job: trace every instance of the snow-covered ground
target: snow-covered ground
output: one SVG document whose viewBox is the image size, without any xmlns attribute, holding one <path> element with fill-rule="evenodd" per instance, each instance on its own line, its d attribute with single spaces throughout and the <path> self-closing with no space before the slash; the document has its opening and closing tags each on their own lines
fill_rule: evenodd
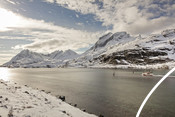
<svg viewBox="0 0 175 117">
<path fill-rule="evenodd" d="M 0 80 L 0 117 L 96 117 L 95 115 L 86 113 L 77 108 L 74 107 L 49 94 L 45 93 L 45 92 L 33 89 L 30 87 L 25 86 L 21 86 L 15 83 Z"/>
<path fill-rule="evenodd" d="M 175 62 L 169 62 L 160 64 L 146 65 L 139 65 L 133 64 L 123 65 L 119 65 L 105 64 L 97 64 L 93 66 L 87 66 L 90 68 L 107 68 L 111 69 L 109 68 L 115 69 L 113 68 L 125 69 L 129 69 L 127 68 L 132 69 L 171 69 L 175 67 Z M 82 66 L 78 66 L 76 67 L 80 67 Z"/>
</svg>

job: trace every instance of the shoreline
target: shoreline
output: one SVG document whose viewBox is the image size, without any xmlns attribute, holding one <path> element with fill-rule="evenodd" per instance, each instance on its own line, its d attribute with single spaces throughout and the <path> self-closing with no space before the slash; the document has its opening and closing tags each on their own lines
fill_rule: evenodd
<svg viewBox="0 0 175 117">
<path fill-rule="evenodd" d="M 101 64 L 89 65 L 79 66 L 75 65 L 74 67 L 74 65 L 70 65 L 66 67 L 59 67 L 61 66 L 55 67 L 48 67 L 51 68 L 88 68 L 103 69 L 154 69 L 152 70 L 156 69 L 154 70 L 159 69 L 173 69 L 171 68 L 175 67 L 175 62 L 168 62 L 166 63 L 151 64 L 143 65 L 131 64 L 121 65 L 105 64 L 106 63 Z M 0 68 L 24 68 L 24 69 L 31 68 L 49 68 L 45 66 L 38 67 L 40 66 L 34 67 L 9 67 L 1 65 L 0 64 Z"/>
<path fill-rule="evenodd" d="M 3 117 L 8 117 L 6 116 L 15 117 L 42 117 L 40 116 L 49 117 L 98 117 L 95 115 L 84 112 L 78 108 L 72 106 L 58 98 L 57 97 L 40 90 L 37 90 L 27 86 L 17 85 L 19 84 L 7 81 L 0 80 L 0 116 Z"/>
</svg>

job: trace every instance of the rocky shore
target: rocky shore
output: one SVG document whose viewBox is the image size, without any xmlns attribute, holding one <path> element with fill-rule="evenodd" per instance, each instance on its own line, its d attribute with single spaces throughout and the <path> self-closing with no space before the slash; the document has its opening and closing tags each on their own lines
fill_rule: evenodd
<svg viewBox="0 0 175 117">
<path fill-rule="evenodd" d="M 56 97 L 46 93 L 43 91 L 32 89 L 31 87 L 25 86 L 21 86 L 15 83 L 0 80 L 0 117 L 96 117 L 95 115 L 86 113 L 81 110 L 66 103 L 60 99 Z"/>
</svg>

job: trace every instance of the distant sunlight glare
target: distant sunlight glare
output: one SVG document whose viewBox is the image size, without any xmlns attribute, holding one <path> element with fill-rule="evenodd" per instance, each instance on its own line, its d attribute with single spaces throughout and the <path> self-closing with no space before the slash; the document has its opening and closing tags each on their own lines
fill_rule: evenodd
<svg viewBox="0 0 175 117">
<path fill-rule="evenodd" d="M 0 68 L 0 79 L 5 80 L 3 81 L 8 81 L 9 79 L 10 73 L 8 69 L 6 68 Z"/>
<path fill-rule="evenodd" d="M 6 31 L 11 29 L 9 28 L 15 27 L 20 24 L 21 18 L 15 14 L 14 13 L 2 8 L 0 8 L 0 18 L 1 16 L 0 21 L 0 31 Z"/>
</svg>

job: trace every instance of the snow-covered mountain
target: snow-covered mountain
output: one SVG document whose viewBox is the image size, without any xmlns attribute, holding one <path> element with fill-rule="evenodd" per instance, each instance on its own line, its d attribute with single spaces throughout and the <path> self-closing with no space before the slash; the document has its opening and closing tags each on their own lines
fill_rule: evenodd
<svg viewBox="0 0 175 117">
<path fill-rule="evenodd" d="M 28 50 L 24 50 L 22 51 L 14 57 L 8 62 L 2 65 L 5 67 L 57 67 L 59 65 L 63 65 L 68 61 L 71 59 L 77 58 L 79 55 L 75 52 L 71 50 L 61 51 L 57 51 L 50 53 L 52 54 L 47 54 L 47 55 L 34 52 Z"/>
<path fill-rule="evenodd" d="M 106 51 L 103 55 L 99 56 L 99 59 L 104 62 L 106 63 L 119 64 L 142 64 L 140 65 L 163 63 L 175 60 L 175 30 L 173 29 L 169 30 L 166 30 L 161 33 L 162 34 L 157 34 L 151 35 L 145 38 L 143 38 L 139 37 L 134 40 L 129 42 L 130 43 L 124 43 L 116 46 L 116 45 L 112 47 L 109 51 Z"/>
<path fill-rule="evenodd" d="M 152 34 L 146 37 L 142 37 L 141 35 L 134 37 L 125 32 L 109 33 L 99 38 L 99 40 L 88 50 L 82 54 L 80 55 L 71 50 L 64 51 L 57 51 L 50 53 L 52 54 L 45 55 L 33 52 L 28 51 L 30 50 L 25 50 L 21 52 L 17 55 L 10 61 L 9 62 L 4 64 L 3 66 L 18 67 L 61 67 L 65 66 L 74 67 L 90 67 L 111 65 L 117 67 L 123 65 L 121 66 L 126 66 L 131 67 L 139 65 L 141 66 L 150 65 L 154 65 L 154 66 L 159 64 L 164 65 L 168 63 L 172 64 L 170 65 L 175 65 L 175 29 L 168 29 L 170 30 L 165 30 L 160 34 Z"/>
<path fill-rule="evenodd" d="M 22 51 L 14 57 L 8 62 L 3 65 L 4 66 L 14 66 L 15 67 L 23 65 L 36 63 L 40 62 L 44 60 L 44 56 L 41 54 L 34 52 L 32 52 L 28 50 L 24 50 Z"/>
<path fill-rule="evenodd" d="M 69 49 L 70 50 L 62 51 L 57 51 L 53 52 L 50 54 L 50 58 L 53 59 L 66 60 L 77 58 L 79 55 L 75 52 Z"/>
<path fill-rule="evenodd" d="M 108 34 L 100 38 L 99 39 L 95 44 L 95 45 L 88 50 L 81 56 L 75 60 L 71 62 L 71 66 L 96 66 L 110 64 L 114 66 L 124 65 L 124 66 L 143 65 L 151 65 L 160 64 L 164 65 L 166 63 L 175 61 L 175 29 L 168 29 L 170 30 L 165 30 L 160 34 L 153 34 L 143 38 L 141 35 L 134 37 L 131 36 L 125 32 L 120 32 L 112 34 L 113 33 L 108 33 Z"/>
<path fill-rule="evenodd" d="M 77 60 L 77 61 L 82 62 L 88 63 L 86 62 L 88 61 L 93 61 L 93 59 L 98 57 L 102 54 L 106 52 L 111 49 L 112 46 L 116 45 L 116 46 L 123 43 L 127 43 L 134 40 L 134 38 L 130 36 L 130 35 L 125 32 L 119 32 L 112 34 L 113 33 L 109 33 L 99 38 L 99 40 L 93 45 L 95 46 L 93 46 L 79 57 Z"/>
<path fill-rule="evenodd" d="M 135 40 L 135 38 L 130 36 L 128 33 L 124 32 L 118 32 L 113 34 L 111 33 L 109 33 L 99 38 L 99 40 L 88 50 L 80 56 L 80 57 L 75 60 L 71 62 L 69 62 L 71 66 L 79 66 L 79 67 L 83 66 L 87 67 L 85 66 L 95 66 L 93 65 L 98 64 L 100 63 L 98 59 L 96 59 L 105 53 L 111 50 L 112 48 L 112 47 L 120 45 L 131 42 L 131 41 Z"/>
</svg>

